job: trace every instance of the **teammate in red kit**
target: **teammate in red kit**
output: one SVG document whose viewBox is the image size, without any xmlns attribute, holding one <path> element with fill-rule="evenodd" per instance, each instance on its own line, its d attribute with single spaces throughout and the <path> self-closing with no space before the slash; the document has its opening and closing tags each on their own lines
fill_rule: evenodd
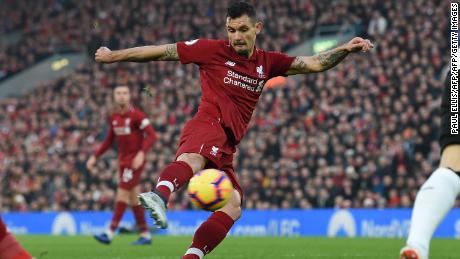
<svg viewBox="0 0 460 259">
<path fill-rule="evenodd" d="M 25 250 L 22 247 L 17 241 L 13 235 L 6 230 L 8 229 L 0 217 L 0 259 L 32 259 L 31 255 Z"/>
<path fill-rule="evenodd" d="M 217 40 L 201 39 L 156 46 L 147 46 L 114 51 L 102 46 L 95 54 L 96 61 L 106 63 L 125 61 L 139 62 L 152 61 L 179 61 L 184 64 L 193 63 L 199 66 L 200 70 L 202 97 L 198 112 L 193 119 L 187 123 L 182 132 L 176 157 L 176 161 L 168 165 L 161 173 L 155 191 L 141 194 L 139 198 L 144 207 L 149 210 L 157 225 L 167 228 L 166 205 L 170 194 L 185 185 L 195 173 L 205 168 L 216 168 L 226 172 L 232 181 L 234 189 L 232 198 L 227 205 L 212 214 L 196 231 L 192 244 L 182 258 L 187 259 L 201 258 L 210 252 L 223 240 L 234 223 L 240 217 L 243 193 L 232 165 L 233 155 L 236 147 L 243 137 L 266 81 L 273 77 L 320 72 L 331 68 L 338 64 L 351 52 L 366 51 L 373 47 L 370 41 L 360 38 L 355 38 L 343 45 L 331 50 L 312 56 L 291 57 L 281 53 L 262 50 L 255 47 L 256 36 L 262 31 L 262 23 L 257 20 L 254 7 L 246 2 L 237 2 L 228 7 L 226 27 L 229 40 Z"/>
<path fill-rule="evenodd" d="M 119 172 L 117 194 L 114 214 L 111 223 L 110 228 L 104 233 L 94 237 L 103 244 L 110 244 L 114 234 L 123 215 L 128 205 L 131 205 L 141 237 L 137 241 L 132 244 L 136 245 L 151 244 L 151 238 L 144 215 L 144 210 L 138 201 L 140 190 L 139 182 L 145 163 L 145 157 L 147 152 L 153 144 L 156 138 L 154 130 L 145 114 L 141 111 L 131 106 L 130 101 L 130 92 L 128 86 L 117 86 L 114 90 L 114 98 L 116 105 L 116 110 L 111 115 L 109 119 L 110 128 L 107 136 L 103 143 L 96 152 L 87 162 L 88 169 L 92 171 L 98 157 L 102 155 L 110 146 L 115 139 L 118 146 Z"/>
</svg>

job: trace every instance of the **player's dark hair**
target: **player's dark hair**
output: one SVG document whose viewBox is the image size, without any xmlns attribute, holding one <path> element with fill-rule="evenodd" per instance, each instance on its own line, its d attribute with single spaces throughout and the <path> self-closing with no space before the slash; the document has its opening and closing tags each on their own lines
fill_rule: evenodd
<svg viewBox="0 0 460 259">
<path fill-rule="evenodd" d="M 256 22 L 257 20 L 256 13 L 255 9 L 253 5 L 247 2 L 241 1 L 236 1 L 238 2 L 233 2 L 228 8 L 226 17 L 229 18 L 233 19 L 238 18 L 244 15 L 246 15 L 252 20 L 250 21 Z"/>
</svg>

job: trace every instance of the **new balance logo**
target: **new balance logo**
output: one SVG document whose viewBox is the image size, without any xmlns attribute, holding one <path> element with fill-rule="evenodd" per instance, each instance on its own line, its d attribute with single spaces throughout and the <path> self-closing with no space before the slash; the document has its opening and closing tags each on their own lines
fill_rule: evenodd
<svg viewBox="0 0 460 259">
<path fill-rule="evenodd" d="M 197 39 L 193 39 L 195 40 L 190 40 L 185 42 L 186 45 L 189 46 L 193 45 L 194 44 L 199 40 Z"/>
<path fill-rule="evenodd" d="M 224 64 L 232 67 L 233 67 L 237 64 L 234 63 L 236 62 L 228 61 Z"/>
<path fill-rule="evenodd" d="M 214 156 L 218 156 L 217 155 L 219 148 L 214 146 L 213 146 L 211 151 L 210 154 Z"/>
</svg>

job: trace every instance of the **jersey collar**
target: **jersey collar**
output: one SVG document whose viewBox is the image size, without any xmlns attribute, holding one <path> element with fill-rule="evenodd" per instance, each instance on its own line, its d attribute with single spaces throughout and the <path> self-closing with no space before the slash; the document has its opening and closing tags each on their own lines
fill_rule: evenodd
<svg viewBox="0 0 460 259">
<path fill-rule="evenodd" d="M 133 110 L 134 108 L 132 104 L 129 104 L 129 105 L 125 112 L 124 111 L 123 113 L 119 107 L 116 107 L 116 113 L 117 113 L 122 116 L 126 115 L 127 114 Z"/>
</svg>

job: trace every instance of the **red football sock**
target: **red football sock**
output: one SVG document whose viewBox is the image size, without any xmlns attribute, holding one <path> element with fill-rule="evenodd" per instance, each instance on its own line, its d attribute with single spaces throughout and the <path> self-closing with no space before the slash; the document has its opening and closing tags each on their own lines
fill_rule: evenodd
<svg viewBox="0 0 460 259">
<path fill-rule="evenodd" d="M 234 224 L 234 220 L 224 212 L 217 211 L 212 214 L 204 223 L 202 223 L 195 233 L 192 244 L 185 254 L 181 259 L 201 259 L 205 255 L 211 252 L 216 246 L 222 242 L 233 225 Z"/>
<path fill-rule="evenodd" d="M 185 184 L 191 179 L 193 175 L 193 171 L 191 167 L 185 162 L 181 161 L 176 161 L 169 164 L 161 173 L 157 184 L 156 189 L 162 196 L 166 201 L 168 201 L 171 193 L 177 190 Z"/>
<path fill-rule="evenodd" d="M 4 238 L 6 237 L 7 233 L 7 229 L 5 224 L 4 224 L 2 219 L 0 217 L 0 241 Z"/>
<path fill-rule="evenodd" d="M 26 250 L 22 249 L 23 250 L 19 252 L 19 253 L 12 257 L 14 258 L 11 259 L 33 259 L 32 257 Z"/>
<path fill-rule="evenodd" d="M 127 207 L 127 203 L 123 202 L 117 201 L 115 205 L 115 208 L 111 223 L 110 227 L 110 231 L 115 232 L 118 227 L 120 221 Z"/>
<path fill-rule="evenodd" d="M 137 225 L 140 233 L 143 233 L 148 231 L 147 223 L 145 217 L 144 208 L 140 205 L 135 205 L 137 206 L 133 206 L 132 209 L 136 222 Z"/>
</svg>

